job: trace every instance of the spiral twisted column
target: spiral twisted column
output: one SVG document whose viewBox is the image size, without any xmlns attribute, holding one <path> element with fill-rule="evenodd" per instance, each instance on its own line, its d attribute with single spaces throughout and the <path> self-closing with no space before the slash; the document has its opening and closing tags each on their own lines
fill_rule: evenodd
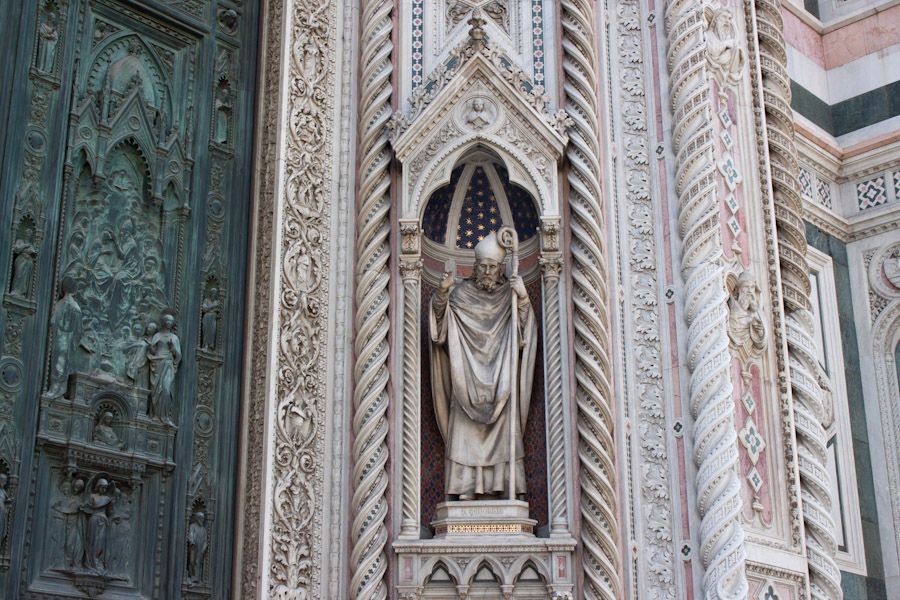
<svg viewBox="0 0 900 600">
<path fill-rule="evenodd" d="M 694 460 L 697 467 L 697 503 L 700 516 L 700 554 L 704 569 L 704 597 L 710 599 L 744 599 L 749 591 L 745 570 L 746 551 L 740 514 L 742 506 L 731 377 L 731 358 L 728 345 L 725 274 L 718 207 L 709 83 L 706 69 L 703 5 L 695 0 L 674 0 L 667 5 L 668 60 L 674 128 L 673 143 L 676 154 L 676 192 L 678 196 L 679 231 L 683 244 L 682 273 L 685 280 L 686 318 L 688 326 L 687 359 L 690 372 L 689 402 L 694 422 Z"/>
<path fill-rule="evenodd" d="M 549 436 L 548 445 L 549 467 L 550 511 L 551 534 L 567 534 L 569 530 L 567 504 L 565 425 L 564 419 L 563 376 L 561 356 L 560 301 L 559 282 L 563 259 L 557 255 L 544 255 L 540 260 L 542 270 L 543 288 L 544 352 L 546 359 L 545 363 Z"/>
<path fill-rule="evenodd" d="M 774 202 L 788 353 L 788 363 L 796 429 L 803 519 L 807 551 L 811 598 L 815 600 L 835 600 L 843 597 L 840 581 L 840 571 L 835 561 L 837 546 L 834 521 L 831 515 L 833 500 L 827 470 L 827 438 L 825 427 L 830 424 L 832 413 L 827 391 L 820 382 L 825 380 L 816 357 L 806 248 L 805 229 L 802 217 L 803 208 L 798 177 L 799 171 L 794 137 L 793 114 L 790 107 L 791 93 L 779 0 L 755 0 L 766 131 Z"/>
<path fill-rule="evenodd" d="M 392 0 L 363 0 L 362 15 L 359 142 L 359 174 L 355 282 L 355 353 L 352 431 L 354 436 L 352 450 L 353 461 L 351 511 L 351 597 L 355 600 L 385 599 L 388 595 L 384 579 L 387 567 L 386 544 L 388 540 L 386 524 L 388 476 L 386 469 L 388 456 L 387 435 L 389 328 L 389 227 L 390 186 L 389 167 L 391 158 L 386 125 L 391 116 Z"/>
<path fill-rule="evenodd" d="M 580 472 L 584 586 L 585 598 L 618 599 L 620 589 L 617 510 L 612 401 L 607 275 L 608 262 L 604 240 L 606 230 L 600 181 L 597 64 L 595 42 L 597 38 L 595 4 L 590 0 L 561 0 L 561 12 L 565 108 L 572 121 L 566 154 L 569 165 L 568 175 L 573 285 L 573 312 L 575 360 L 575 394 L 578 413 L 577 425 Z"/>
<path fill-rule="evenodd" d="M 400 538 L 418 539 L 420 532 L 419 520 L 420 516 L 420 403 L 420 369 L 421 345 L 419 333 L 420 329 L 421 297 L 421 277 L 423 262 L 417 255 L 404 255 L 400 262 L 400 272 L 403 284 L 403 357 L 402 426 L 402 501 Z"/>
</svg>

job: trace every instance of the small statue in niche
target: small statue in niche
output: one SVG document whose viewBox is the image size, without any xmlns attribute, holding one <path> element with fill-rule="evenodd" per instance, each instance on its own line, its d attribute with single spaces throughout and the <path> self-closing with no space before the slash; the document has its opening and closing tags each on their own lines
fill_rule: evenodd
<svg viewBox="0 0 900 600">
<path fill-rule="evenodd" d="M 475 129 L 480 129 L 486 126 L 490 123 L 490 115 L 483 98 L 474 98 L 471 102 L 469 111 L 466 116 L 466 122 Z"/>
<path fill-rule="evenodd" d="M 149 389 L 149 376 L 150 370 L 148 358 L 148 352 L 151 340 L 158 330 L 157 324 L 151 320 L 144 326 L 137 324 L 134 328 L 139 330 L 132 342 L 128 345 L 129 358 L 126 370 L 127 377 L 136 385 L 145 389 Z"/>
<path fill-rule="evenodd" d="M 219 294 L 218 288 L 209 288 L 206 298 L 203 301 L 201 307 L 201 348 L 205 350 L 214 351 L 217 346 L 217 329 L 220 305 Z"/>
<path fill-rule="evenodd" d="M 114 415 L 111 410 L 103 410 L 98 416 L 94 428 L 93 437 L 96 442 L 118 449 L 122 448 L 123 444 L 119 439 L 113 427 Z"/>
<path fill-rule="evenodd" d="M 766 345 L 766 328 L 759 310 L 759 302 L 758 297 L 760 290 L 751 271 L 744 271 L 739 275 L 735 289 L 728 301 L 729 314 L 728 323 L 728 332 L 732 345 L 748 357 L 760 353 Z"/>
<path fill-rule="evenodd" d="M 51 73 L 54 69 L 57 45 L 59 38 L 59 33 L 55 13 L 51 11 L 46 13 L 46 17 L 41 22 L 38 29 L 38 41 L 37 64 L 39 70 L 44 73 Z"/>
<path fill-rule="evenodd" d="M 87 502 L 80 507 L 86 518 L 85 556 L 84 567 L 99 573 L 106 573 L 106 553 L 111 522 L 114 517 L 115 487 L 106 479 L 102 477 L 96 480 L 93 490 L 88 497 Z"/>
<path fill-rule="evenodd" d="M 204 569 L 204 559 L 208 546 L 208 533 L 205 521 L 205 513 L 201 510 L 194 510 L 191 514 L 187 540 L 188 546 L 188 580 L 193 583 L 200 583 L 203 581 Z"/>
<path fill-rule="evenodd" d="M 64 498 L 53 504 L 53 509 L 63 514 L 64 522 L 64 544 L 63 549 L 66 569 L 84 568 L 84 546 L 85 524 L 84 515 L 81 510 L 82 498 L 85 488 L 85 481 L 78 477 L 74 482 L 64 481 L 61 487 Z"/>
<path fill-rule="evenodd" d="M 175 319 L 173 311 L 165 310 L 161 318 L 161 330 L 154 334 L 150 342 L 147 354 L 150 366 L 150 377 L 151 393 L 148 414 L 171 426 L 175 425 L 174 420 L 173 391 L 175 378 L 182 356 L 179 337 L 174 333 Z"/>
<path fill-rule="evenodd" d="M 36 249 L 30 242 L 20 238 L 16 240 L 13 249 L 13 274 L 10 287 L 10 293 L 21 298 L 31 298 L 31 293 L 32 283 L 37 253 Z"/>
<path fill-rule="evenodd" d="M 53 334 L 53 343 L 51 365 L 51 386 L 48 394 L 56 396 L 61 395 L 65 392 L 65 388 L 76 350 L 79 346 L 89 351 L 82 340 L 83 334 L 83 311 L 74 297 L 75 289 L 74 280 L 70 277 L 64 277 L 61 285 L 62 297 L 55 303 L 51 316 L 51 323 Z"/>
<path fill-rule="evenodd" d="M 8 474 L 4 472 L 0 472 L 0 549 L 2 549 L 7 533 L 9 513 L 12 502 L 7 490 L 8 480 Z"/>
</svg>

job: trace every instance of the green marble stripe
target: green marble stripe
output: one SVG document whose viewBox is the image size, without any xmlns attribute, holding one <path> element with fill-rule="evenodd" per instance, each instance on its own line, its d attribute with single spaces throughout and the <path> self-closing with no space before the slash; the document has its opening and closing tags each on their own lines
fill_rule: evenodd
<svg viewBox="0 0 900 600">
<path fill-rule="evenodd" d="M 900 115 L 900 81 L 894 82 L 835 104 L 829 105 L 796 82 L 791 81 L 792 100 L 791 105 L 793 109 L 832 135 L 837 137 Z"/>
</svg>

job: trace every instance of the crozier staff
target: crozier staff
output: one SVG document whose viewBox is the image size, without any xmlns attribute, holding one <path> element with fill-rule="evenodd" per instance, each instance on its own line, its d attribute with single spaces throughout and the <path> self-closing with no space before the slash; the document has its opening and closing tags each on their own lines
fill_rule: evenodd
<svg viewBox="0 0 900 600">
<path fill-rule="evenodd" d="M 524 455 L 522 437 L 530 401 L 537 345 L 537 329 L 534 314 L 522 279 L 515 275 L 509 279 L 502 273 L 506 252 L 493 233 L 476 245 L 473 275 L 456 286 L 451 272 L 446 273 L 431 302 L 430 319 L 432 385 L 436 418 L 446 446 L 445 475 L 446 494 L 470 501 L 481 495 L 509 496 L 510 462 L 515 466 L 515 494 L 525 494 Z M 514 384 L 518 402 L 510 402 Z M 513 318 L 513 293 L 516 300 L 516 319 Z"/>
</svg>

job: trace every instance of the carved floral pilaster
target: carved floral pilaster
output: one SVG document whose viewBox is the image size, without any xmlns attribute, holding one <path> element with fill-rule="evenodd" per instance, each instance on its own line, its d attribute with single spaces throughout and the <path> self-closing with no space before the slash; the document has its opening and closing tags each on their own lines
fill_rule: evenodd
<svg viewBox="0 0 900 600">
<path fill-rule="evenodd" d="M 670 427 L 667 391 L 664 387 L 663 310 L 659 302 L 666 271 L 657 259 L 662 238 L 656 225 L 655 216 L 665 196 L 653 197 L 651 161 L 651 137 L 652 109 L 647 97 L 651 89 L 652 49 L 644 34 L 647 22 L 654 29 L 657 21 L 646 17 L 651 14 L 647 5 L 639 0 L 622 0 L 608 16 L 615 22 L 615 36 L 610 36 L 608 44 L 618 63 L 612 66 L 611 87 L 619 102 L 613 101 L 611 146 L 625 149 L 615 160 L 622 174 L 614 177 L 620 212 L 628 217 L 619 226 L 620 244 L 626 254 L 620 262 L 625 316 L 620 325 L 621 339 L 631 342 L 625 363 L 634 383 L 623 377 L 623 392 L 628 404 L 620 421 L 627 419 L 632 426 L 626 433 L 626 454 L 620 464 L 621 472 L 634 471 L 642 476 L 633 480 L 630 498 L 634 522 L 629 527 L 635 537 L 630 542 L 642 549 L 632 555 L 630 570 L 639 581 L 636 591 L 648 598 L 676 598 L 676 553 L 673 537 L 677 522 L 672 490 L 675 484 L 670 466 Z"/>
<path fill-rule="evenodd" d="M 248 341 L 244 450 L 244 492 L 237 514 L 242 516 L 237 560 L 240 570 L 238 582 L 240 598 L 320 598 L 324 533 L 326 390 L 328 384 L 329 280 L 299 266 L 303 252 L 315 252 L 320 274 L 331 271 L 330 243 L 334 172 L 333 154 L 337 7 L 323 0 L 300 0 L 285 6 L 283 0 L 267 0 L 262 18 L 266 26 L 262 43 L 265 73 L 260 90 L 257 163 L 259 169 L 252 254 L 255 258 L 250 288 L 255 289 L 249 309 L 252 321 Z"/>
</svg>

